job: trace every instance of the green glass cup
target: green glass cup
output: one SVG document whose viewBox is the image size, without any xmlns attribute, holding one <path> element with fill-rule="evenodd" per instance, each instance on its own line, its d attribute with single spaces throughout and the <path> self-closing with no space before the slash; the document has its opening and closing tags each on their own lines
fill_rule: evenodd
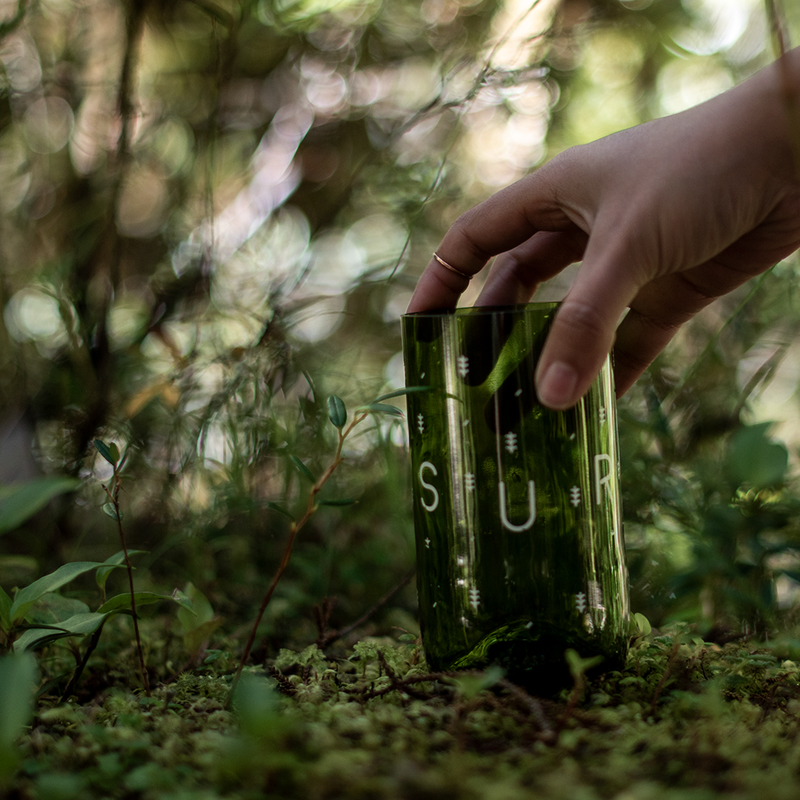
<svg viewBox="0 0 800 800">
<path fill-rule="evenodd" d="M 433 671 L 501 665 L 512 680 L 549 692 L 570 680 L 564 652 L 570 647 L 584 657 L 602 655 L 604 669 L 622 667 L 627 652 L 630 614 L 621 515 L 616 405 L 610 359 L 586 396 L 574 408 L 558 413 L 540 405 L 534 387 L 535 365 L 559 303 L 534 303 L 503 308 L 464 308 L 452 312 L 408 314 L 403 317 L 403 341 L 407 387 L 428 387 L 407 395 L 415 523 L 419 612 L 426 658 Z"/>
</svg>

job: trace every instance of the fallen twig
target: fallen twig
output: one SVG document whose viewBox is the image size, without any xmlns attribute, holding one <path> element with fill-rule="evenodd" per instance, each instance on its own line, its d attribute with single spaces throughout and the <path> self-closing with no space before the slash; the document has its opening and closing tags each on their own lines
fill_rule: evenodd
<svg viewBox="0 0 800 800">
<path fill-rule="evenodd" d="M 316 643 L 321 649 L 326 647 L 335 641 L 344 637 L 362 625 L 374 614 L 387 603 L 402 589 L 411 581 L 415 574 L 416 570 L 412 569 L 404 578 L 355 621 L 349 625 L 338 630 L 325 633 L 321 631 Z"/>
</svg>

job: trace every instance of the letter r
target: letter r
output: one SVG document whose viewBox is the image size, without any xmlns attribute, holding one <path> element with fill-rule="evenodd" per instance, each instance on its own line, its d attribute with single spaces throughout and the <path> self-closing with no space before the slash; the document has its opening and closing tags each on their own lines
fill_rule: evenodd
<svg viewBox="0 0 800 800">
<path fill-rule="evenodd" d="M 606 454 L 599 454 L 594 457 L 595 480 L 596 486 L 596 504 L 600 505 L 602 497 L 601 487 L 605 487 L 605 491 L 607 495 L 611 496 L 611 490 L 609 486 L 611 479 L 612 472 L 611 463 L 611 457 Z M 602 476 L 601 463 L 608 462 L 608 472 Z"/>
</svg>

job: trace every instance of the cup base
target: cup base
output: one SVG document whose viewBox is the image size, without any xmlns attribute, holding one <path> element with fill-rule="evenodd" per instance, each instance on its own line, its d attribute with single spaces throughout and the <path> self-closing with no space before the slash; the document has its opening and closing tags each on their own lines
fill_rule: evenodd
<svg viewBox="0 0 800 800">
<path fill-rule="evenodd" d="M 433 670 L 482 669 L 496 665 L 503 668 L 507 679 L 537 696 L 553 695 L 572 685 L 572 678 L 565 656 L 566 649 L 574 649 L 583 659 L 599 656 L 604 660 L 596 666 L 598 672 L 621 669 L 625 664 L 626 647 L 622 645 L 617 653 L 611 653 L 607 646 L 601 648 L 597 641 L 589 641 L 575 632 L 541 624 L 533 628 L 529 622 L 522 621 L 499 628 L 483 637 L 470 651 L 453 659 L 441 660 L 428 656 L 429 665 Z"/>
</svg>

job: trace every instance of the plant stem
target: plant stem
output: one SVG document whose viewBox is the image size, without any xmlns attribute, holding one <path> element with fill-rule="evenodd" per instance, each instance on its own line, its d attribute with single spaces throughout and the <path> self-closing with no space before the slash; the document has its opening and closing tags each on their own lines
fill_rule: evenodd
<svg viewBox="0 0 800 800">
<path fill-rule="evenodd" d="M 114 469 L 114 476 L 115 484 L 113 493 L 109 491 L 107 487 L 103 487 L 113 504 L 115 510 L 120 540 L 124 556 L 129 585 L 129 589 L 131 600 L 131 609 L 140 670 L 144 689 L 147 696 L 151 697 L 151 692 L 148 675 L 146 670 L 142 645 L 139 630 L 135 599 L 135 594 L 133 578 L 133 568 L 129 556 L 122 524 L 118 497 L 120 485 L 116 464 Z"/>
<path fill-rule="evenodd" d="M 355 415 L 350 424 L 343 430 L 338 430 L 338 445 L 333 459 L 325 471 L 311 488 L 306 509 L 300 519 L 292 522 L 288 541 L 278 568 L 260 606 L 241 659 L 233 679 L 226 703 L 226 707 L 230 705 L 245 664 L 249 658 L 263 616 L 275 590 L 289 562 L 294 542 L 298 533 L 319 507 L 314 503 L 316 497 L 342 461 L 342 449 L 345 440 L 355 427 L 368 416 L 368 412 L 364 412 Z"/>
</svg>

